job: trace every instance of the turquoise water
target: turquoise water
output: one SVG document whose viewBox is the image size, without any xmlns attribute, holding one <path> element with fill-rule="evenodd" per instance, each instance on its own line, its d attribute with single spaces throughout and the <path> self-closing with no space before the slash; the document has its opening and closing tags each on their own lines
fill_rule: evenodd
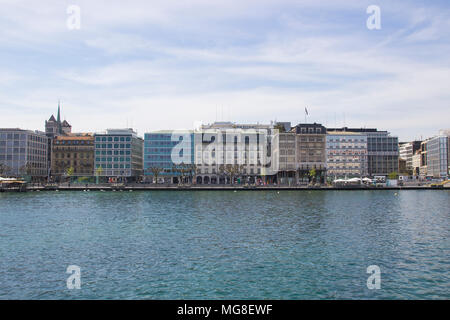
<svg viewBox="0 0 450 320">
<path fill-rule="evenodd" d="M 211 191 L 83 192 L 0 193 L 0 299 L 306 299 L 450 299 L 450 234 L 449 225 L 450 191 L 387 191 Z M 66 267 L 74 264 L 81 268 L 81 290 L 69 290 L 66 286 Z M 366 267 L 377 264 L 381 269 L 381 290 L 369 290 L 366 284 L 367 278 Z"/>
</svg>

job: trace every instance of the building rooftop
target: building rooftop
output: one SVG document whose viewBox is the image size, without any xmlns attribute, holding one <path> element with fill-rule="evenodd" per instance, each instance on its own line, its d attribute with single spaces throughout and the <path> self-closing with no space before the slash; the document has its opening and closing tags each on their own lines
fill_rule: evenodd
<svg viewBox="0 0 450 320">
<path fill-rule="evenodd" d="M 362 132 L 357 132 L 341 131 L 333 131 L 327 130 L 327 134 L 331 135 L 335 134 L 333 135 L 361 135 L 364 133 Z"/>
<path fill-rule="evenodd" d="M 125 128 L 119 129 L 121 128 L 118 129 L 109 129 L 105 130 L 107 131 L 94 133 L 94 136 L 101 135 L 130 135 L 133 137 L 140 139 L 143 139 L 137 135 L 137 131 L 136 133 L 132 128 Z"/>
<path fill-rule="evenodd" d="M 45 132 L 44 132 L 37 130 L 32 130 L 16 128 L 0 128 L 0 131 L 5 132 L 26 132 L 41 135 L 45 135 Z"/>
<path fill-rule="evenodd" d="M 76 136 L 70 135 L 72 136 L 56 136 L 55 139 L 58 140 L 92 140 L 93 138 L 93 136 L 86 135 L 82 136 Z"/>
<path fill-rule="evenodd" d="M 343 127 L 341 128 L 327 128 L 327 131 L 339 131 L 356 132 L 386 132 L 384 131 L 378 131 L 378 129 L 374 128 L 355 128 Z"/>
</svg>

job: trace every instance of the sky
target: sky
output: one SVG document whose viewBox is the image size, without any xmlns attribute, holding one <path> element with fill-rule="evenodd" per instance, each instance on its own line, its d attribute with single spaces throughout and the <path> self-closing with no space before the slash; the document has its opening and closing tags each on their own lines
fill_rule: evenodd
<svg viewBox="0 0 450 320">
<path fill-rule="evenodd" d="M 150 131 L 165 129 L 189 129 L 199 122 L 230 121 L 242 123 L 268 123 L 272 121 L 289 121 L 294 125 L 305 120 L 305 107 L 308 111 L 307 122 L 317 122 L 329 127 L 372 127 L 389 131 L 404 141 L 431 137 L 450 126 L 450 5 L 449 1 L 307 0 L 229 0 L 223 1 L 201 0 L 130 0 L 126 1 L 108 0 L 42 0 L 38 1 L 0 0 L 0 127 L 15 127 L 43 131 L 45 121 L 57 111 L 58 100 L 61 101 L 62 115 L 73 127 L 73 132 L 96 132 L 111 128 L 133 127 L 141 135 Z M 371 4 L 380 7 L 380 29 L 369 29 L 366 22 L 372 14 L 366 11 Z M 80 9 L 79 29 L 68 28 L 68 22 L 73 25 L 74 12 L 67 10 L 72 4 Z"/>
</svg>

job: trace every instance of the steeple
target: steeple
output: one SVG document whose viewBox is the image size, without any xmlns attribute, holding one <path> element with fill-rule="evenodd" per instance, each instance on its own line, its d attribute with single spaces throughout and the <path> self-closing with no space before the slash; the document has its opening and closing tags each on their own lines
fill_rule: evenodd
<svg viewBox="0 0 450 320">
<path fill-rule="evenodd" d="M 58 130 L 58 134 L 62 134 L 62 128 L 60 114 L 60 101 L 58 101 L 58 106 L 57 121 Z"/>
</svg>

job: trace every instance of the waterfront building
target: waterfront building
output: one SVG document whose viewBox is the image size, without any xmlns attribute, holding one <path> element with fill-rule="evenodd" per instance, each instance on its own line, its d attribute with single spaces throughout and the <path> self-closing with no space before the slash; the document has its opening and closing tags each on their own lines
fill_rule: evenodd
<svg viewBox="0 0 450 320">
<path fill-rule="evenodd" d="M 442 134 L 435 137 L 431 138 L 427 141 L 427 176 L 431 177 L 436 178 L 448 179 L 449 173 L 449 145 L 448 147 L 449 137 L 446 135 Z"/>
<path fill-rule="evenodd" d="M 27 130 L 2 128 L 0 131 L 0 175 L 29 177 L 34 180 L 40 180 L 48 176 L 48 166 L 47 157 L 48 139 L 44 132 Z"/>
<path fill-rule="evenodd" d="M 94 175 L 94 138 L 92 134 L 71 134 L 70 136 L 58 135 L 53 138 L 51 166 L 51 174 L 59 180 L 63 177 L 67 177 L 71 176 L 76 177 L 90 177 Z"/>
<path fill-rule="evenodd" d="M 400 176 L 407 177 L 412 174 L 407 170 L 406 161 L 405 159 L 399 158 L 398 163 L 398 170 Z"/>
<path fill-rule="evenodd" d="M 327 157 L 327 175 L 335 178 L 343 178 L 364 177 L 368 175 L 367 135 L 363 133 L 343 131 L 327 131 L 326 141 Z"/>
<path fill-rule="evenodd" d="M 296 136 L 295 132 L 280 132 L 279 135 L 279 171 L 277 175 L 277 179 L 278 183 L 283 184 L 290 184 L 297 183 L 298 178 L 297 169 L 297 159 Z"/>
<path fill-rule="evenodd" d="M 425 179 L 427 176 L 427 146 L 428 140 L 426 140 L 421 143 L 420 154 L 421 157 L 420 162 L 420 166 L 419 175 L 421 179 Z"/>
<path fill-rule="evenodd" d="M 412 158 L 412 175 L 416 178 L 418 178 L 420 175 L 421 160 L 421 156 L 420 149 L 416 151 Z"/>
<path fill-rule="evenodd" d="M 412 174 L 413 168 L 412 160 L 413 156 L 416 152 L 416 151 L 420 149 L 421 143 L 423 141 L 413 141 L 411 142 L 403 142 L 399 143 L 399 162 L 402 158 L 405 162 L 405 171 L 403 171 L 409 173 L 407 174 Z M 399 167 L 399 171 L 402 172 L 402 169 L 401 171 Z"/>
<path fill-rule="evenodd" d="M 299 124 L 291 129 L 291 132 L 294 132 L 296 136 L 296 154 L 297 176 L 299 180 L 305 182 L 311 180 L 311 169 L 315 171 L 316 175 L 315 179 L 321 183 L 325 182 L 327 166 L 326 159 L 326 128 L 320 124 L 314 123 L 312 124 Z"/>
<path fill-rule="evenodd" d="M 181 131 L 166 130 L 146 133 L 144 134 L 144 174 L 147 180 L 162 182 L 169 183 L 179 183 L 181 177 L 191 180 L 194 173 L 194 136 L 193 131 Z"/>
<path fill-rule="evenodd" d="M 94 175 L 106 178 L 110 181 L 138 181 L 143 174 L 143 139 L 132 129 L 109 129 L 102 133 L 94 133 L 94 149 L 95 153 L 94 164 Z"/>
<path fill-rule="evenodd" d="M 374 176 L 386 176 L 391 173 L 398 172 L 398 137 L 390 136 L 390 133 L 386 131 L 377 131 L 375 132 L 367 132 L 368 138 L 368 167 L 369 175 Z"/>
<path fill-rule="evenodd" d="M 274 124 L 240 124 L 229 122 L 216 122 L 212 124 L 203 125 L 194 132 L 194 149 L 195 147 L 194 159 L 196 167 L 196 183 L 201 184 L 267 183 L 272 183 L 276 180 L 278 156 L 273 154 L 278 152 L 277 144 L 273 144 L 273 140 L 278 138 L 274 135 Z"/>
<path fill-rule="evenodd" d="M 58 101 L 57 118 L 55 119 L 54 115 L 51 115 L 49 119 L 45 121 L 45 133 L 48 138 L 47 157 L 47 165 L 50 170 L 53 167 L 52 162 L 52 153 L 53 141 L 55 137 L 65 135 L 70 135 L 72 131 L 72 126 L 65 120 L 61 122 L 61 111 L 60 104 Z M 54 175 L 51 171 L 49 175 Z"/>
<path fill-rule="evenodd" d="M 328 131 L 337 131 L 335 130 L 359 133 L 367 135 L 368 168 L 368 175 L 372 176 L 386 176 L 394 172 L 398 172 L 398 160 L 399 156 L 398 143 L 398 137 L 391 136 L 389 132 L 385 131 L 379 131 L 374 128 L 351 128 L 346 127 L 342 128 L 329 128 Z"/>
</svg>

